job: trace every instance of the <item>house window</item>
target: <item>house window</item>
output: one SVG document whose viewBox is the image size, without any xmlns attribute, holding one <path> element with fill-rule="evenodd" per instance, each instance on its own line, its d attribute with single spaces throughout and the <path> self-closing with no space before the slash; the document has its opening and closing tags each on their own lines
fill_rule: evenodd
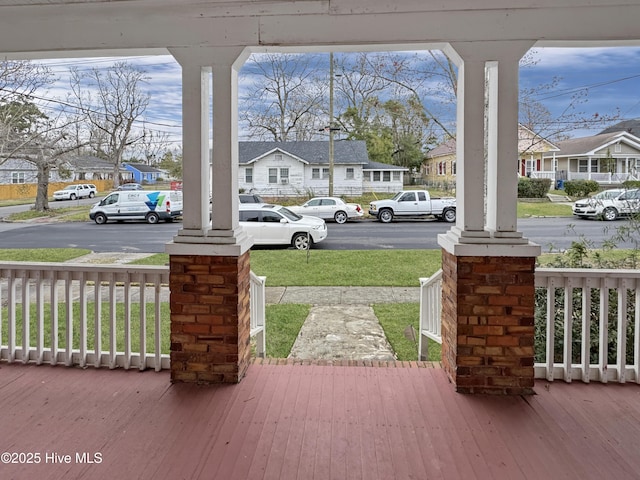
<svg viewBox="0 0 640 480">
<path fill-rule="evenodd" d="M 25 172 L 12 172 L 11 175 L 11 183 L 14 184 L 24 184 L 25 182 Z"/>
<path fill-rule="evenodd" d="M 394 171 L 393 174 L 393 180 L 396 181 L 396 182 L 401 180 L 401 176 L 399 171 Z"/>
<path fill-rule="evenodd" d="M 390 182 L 391 180 L 391 172 L 389 171 L 384 171 L 383 174 L 383 181 L 386 182 Z"/>
<path fill-rule="evenodd" d="M 586 159 L 579 159 L 578 162 L 578 172 L 584 173 L 588 172 L 588 160 Z"/>
<path fill-rule="evenodd" d="M 318 168 L 313 168 L 312 171 L 312 179 L 320 179 L 320 169 Z"/>
<path fill-rule="evenodd" d="M 380 180 L 380 171 L 374 171 L 373 174 L 373 181 L 375 182 L 379 182 Z"/>
<path fill-rule="evenodd" d="M 251 167 L 247 167 L 249 168 L 245 168 L 245 183 L 253 183 L 253 168 Z"/>
<path fill-rule="evenodd" d="M 274 157 L 275 161 L 282 161 L 282 154 L 274 154 Z"/>
<path fill-rule="evenodd" d="M 371 173 L 370 171 L 367 171 L 363 172 L 363 179 L 366 181 L 370 182 L 371 180 Z"/>
<path fill-rule="evenodd" d="M 270 168 L 268 169 L 269 179 L 269 183 L 272 184 L 276 184 L 278 179 L 278 169 L 276 168 Z"/>
<path fill-rule="evenodd" d="M 614 147 L 614 152 L 616 153 L 620 153 L 622 151 L 620 143 L 616 143 Z"/>
<path fill-rule="evenodd" d="M 452 161 L 452 175 L 457 175 L 457 163 L 456 161 Z"/>
<path fill-rule="evenodd" d="M 322 179 L 329 178 L 329 168 L 323 168 L 322 171 Z"/>
<path fill-rule="evenodd" d="M 354 179 L 355 175 L 354 174 L 354 168 L 346 168 L 346 178 L 347 180 L 351 180 Z"/>
<path fill-rule="evenodd" d="M 284 184 L 289 183 L 289 168 L 280 168 L 280 182 Z"/>
</svg>

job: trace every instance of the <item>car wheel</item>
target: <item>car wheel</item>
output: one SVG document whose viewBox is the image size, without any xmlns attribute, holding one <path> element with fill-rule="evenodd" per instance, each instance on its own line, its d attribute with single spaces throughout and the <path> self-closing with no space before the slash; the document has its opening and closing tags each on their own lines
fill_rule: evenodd
<svg viewBox="0 0 640 480">
<path fill-rule="evenodd" d="M 335 213 L 334 218 L 335 222 L 339 224 L 343 224 L 347 222 L 348 218 L 348 215 L 343 211 L 339 211 Z"/>
<path fill-rule="evenodd" d="M 94 192 L 90 192 L 89 194 L 89 198 L 93 198 L 95 195 L 95 193 Z"/>
<path fill-rule="evenodd" d="M 147 223 L 151 224 L 155 224 L 159 222 L 159 217 L 157 213 L 152 213 L 154 212 L 147 214 L 146 219 Z"/>
<path fill-rule="evenodd" d="M 603 211 L 602 216 L 603 220 L 608 221 L 612 221 L 616 219 L 618 215 L 618 214 L 617 210 L 613 207 L 608 207 Z"/>
<path fill-rule="evenodd" d="M 310 236 L 305 233 L 298 233 L 294 235 L 292 241 L 292 245 L 295 249 L 300 250 L 305 250 L 310 249 L 313 242 Z"/>
<path fill-rule="evenodd" d="M 94 218 L 95 223 L 101 225 L 101 224 L 105 224 L 107 222 L 107 218 L 105 214 L 101 213 L 97 213 Z"/>
<path fill-rule="evenodd" d="M 442 216 L 443 220 L 449 223 L 452 223 L 456 221 L 456 210 L 451 208 L 447 209 L 445 209 Z"/>
<path fill-rule="evenodd" d="M 393 214 L 392 210 L 388 209 L 384 209 L 378 213 L 378 218 L 382 223 L 390 223 L 393 219 Z"/>
<path fill-rule="evenodd" d="M 70 200 L 75 200 L 77 198 L 75 194 L 71 194 L 70 196 Z"/>
</svg>

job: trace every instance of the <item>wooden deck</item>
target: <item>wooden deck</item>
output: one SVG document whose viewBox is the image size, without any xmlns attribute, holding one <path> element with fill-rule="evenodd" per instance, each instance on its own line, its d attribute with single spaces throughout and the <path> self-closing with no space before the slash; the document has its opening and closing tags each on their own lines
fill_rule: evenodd
<svg viewBox="0 0 640 480">
<path fill-rule="evenodd" d="M 440 367 L 429 364 L 391 364 L 380 366 L 345 366 L 253 364 L 240 385 L 207 387 L 170 384 L 168 373 L 74 369 L 63 367 L 10 365 L 0 364 L 0 452 L 39 454 L 39 464 L 0 464 L 0 479 L 104 479 L 356 479 L 379 480 L 400 479 L 640 479 L 640 385 L 537 383 L 535 396 L 507 398 L 456 394 Z M 83 457 L 96 463 L 80 463 Z"/>
</svg>

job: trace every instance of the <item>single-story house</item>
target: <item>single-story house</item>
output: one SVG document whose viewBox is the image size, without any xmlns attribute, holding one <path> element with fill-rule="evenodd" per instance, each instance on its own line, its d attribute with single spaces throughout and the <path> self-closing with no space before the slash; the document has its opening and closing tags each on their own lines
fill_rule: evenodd
<svg viewBox="0 0 640 480">
<path fill-rule="evenodd" d="M 152 184 L 156 183 L 163 175 L 162 171 L 156 168 L 149 165 L 142 164 L 136 163 L 124 163 L 124 169 L 132 175 L 134 182 L 141 184 L 143 183 Z"/>
<path fill-rule="evenodd" d="M 619 184 L 627 180 L 640 180 L 640 138 L 627 131 L 611 131 L 593 136 L 577 138 L 557 142 L 559 151 L 550 152 L 544 155 L 541 173 L 555 180 L 594 180 L 601 184 Z"/>
<path fill-rule="evenodd" d="M 247 191 L 251 191 L 268 196 L 327 195 L 329 190 L 329 175 L 330 169 L 328 141 L 295 141 L 293 142 L 239 142 L 239 189 Z M 407 168 L 369 161 L 365 141 L 342 140 L 334 142 L 334 195 L 358 196 L 367 191 L 394 191 L 401 190 L 403 186 L 403 175 Z"/>
<path fill-rule="evenodd" d="M 51 168 L 49 178 L 50 183 L 63 182 L 88 181 L 113 179 L 113 164 L 97 157 L 85 155 L 66 159 L 58 166 Z M 25 159 L 15 158 L 11 158 L 0 164 L 0 184 L 33 184 L 37 183 L 37 167 L 35 163 Z M 130 177 L 126 173 L 125 178 Z"/>
</svg>

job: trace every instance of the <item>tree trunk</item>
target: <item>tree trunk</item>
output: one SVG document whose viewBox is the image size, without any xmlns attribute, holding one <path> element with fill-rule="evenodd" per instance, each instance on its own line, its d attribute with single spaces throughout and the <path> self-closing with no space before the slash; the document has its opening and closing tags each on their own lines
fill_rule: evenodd
<svg viewBox="0 0 640 480">
<path fill-rule="evenodd" d="M 119 165 L 117 162 L 115 165 L 114 163 L 113 178 L 114 188 L 118 189 L 117 188 L 120 184 L 120 170 Z"/>
<path fill-rule="evenodd" d="M 49 210 L 48 197 L 48 189 L 50 169 L 48 162 L 40 160 L 42 161 L 37 162 L 37 192 L 34 210 L 42 212 Z"/>
</svg>

